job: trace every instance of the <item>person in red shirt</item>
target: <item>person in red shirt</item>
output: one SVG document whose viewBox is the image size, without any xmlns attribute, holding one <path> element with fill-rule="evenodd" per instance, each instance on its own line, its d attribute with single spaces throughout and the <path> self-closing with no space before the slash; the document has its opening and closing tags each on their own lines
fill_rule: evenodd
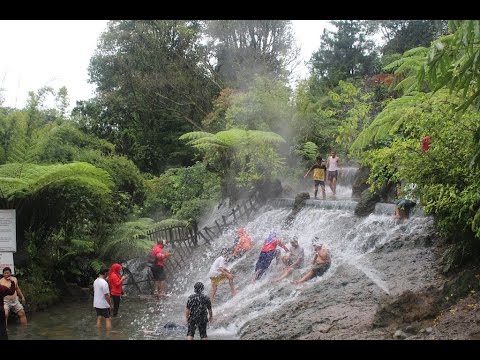
<svg viewBox="0 0 480 360">
<path fill-rule="evenodd" d="M 421 149 L 423 153 L 426 153 L 429 149 L 431 141 L 431 137 L 427 135 L 428 136 L 423 136 L 421 139 Z"/>
<path fill-rule="evenodd" d="M 283 248 L 287 253 L 289 250 L 277 237 L 276 232 L 272 231 L 264 241 L 264 244 L 261 250 L 259 258 L 256 264 L 254 282 L 260 278 L 268 268 L 271 262 L 277 255 L 276 249 L 278 245 Z"/>
<path fill-rule="evenodd" d="M 157 298 L 166 297 L 166 277 L 164 269 L 164 262 L 169 256 L 173 255 L 173 252 L 164 252 L 164 240 L 160 239 L 154 247 L 152 248 L 151 253 L 156 259 L 155 265 L 151 267 L 152 274 L 155 281 L 155 287 L 154 294 Z"/>
<path fill-rule="evenodd" d="M 115 263 L 111 266 L 108 277 L 108 281 L 111 297 L 113 301 L 113 316 L 116 317 L 118 313 L 121 297 L 123 294 L 123 282 L 126 278 L 126 275 L 121 276 L 120 272 L 122 269 L 122 265 Z"/>
</svg>

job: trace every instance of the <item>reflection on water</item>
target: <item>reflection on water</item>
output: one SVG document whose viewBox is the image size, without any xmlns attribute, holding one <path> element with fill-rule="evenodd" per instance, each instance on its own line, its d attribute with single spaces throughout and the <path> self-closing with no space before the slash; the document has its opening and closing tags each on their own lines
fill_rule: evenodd
<svg viewBox="0 0 480 360">
<path fill-rule="evenodd" d="M 107 332 L 102 322 L 103 328 L 96 329 L 96 313 L 92 305 L 92 299 L 81 302 L 64 303 L 51 307 L 45 311 L 27 314 L 29 324 L 25 327 L 21 326 L 15 321 L 10 321 L 8 325 L 8 334 L 10 340 L 125 340 L 129 339 L 154 340 L 183 340 L 186 336 L 186 329 L 184 321 L 184 310 L 180 314 L 171 312 L 172 308 L 166 303 L 158 302 L 151 297 L 123 297 L 118 317 L 112 319 L 112 328 Z M 232 336 L 209 328 L 208 333 L 210 339 L 232 339 Z M 170 322 L 168 329 L 163 326 Z M 198 330 L 195 339 L 199 339 Z"/>
</svg>

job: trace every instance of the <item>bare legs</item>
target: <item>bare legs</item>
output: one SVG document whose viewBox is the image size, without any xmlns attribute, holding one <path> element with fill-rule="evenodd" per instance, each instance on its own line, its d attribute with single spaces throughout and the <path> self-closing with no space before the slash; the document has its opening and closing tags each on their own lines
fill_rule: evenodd
<svg viewBox="0 0 480 360">
<path fill-rule="evenodd" d="M 335 194 L 336 196 L 336 181 L 337 181 L 336 177 L 332 177 L 334 178 L 329 181 L 329 186 L 334 196 Z"/>
<path fill-rule="evenodd" d="M 300 284 L 307 281 L 311 279 L 315 276 L 315 272 L 313 270 L 309 270 L 302 278 L 296 281 L 291 282 L 295 284 Z"/>
<path fill-rule="evenodd" d="M 212 304 L 214 301 L 214 299 L 217 289 L 218 286 L 212 284 L 212 290 L 211 288 L 210 298 Z"/>
<path fill-rule="evenodd" d="M 154 293 L 155 297 L 159 298 L 166 297 L 166 282 L 165 280 L 161 280 L 159 281 L 155 281 L 155 289 Z"/>
<path fill-rule="evenodd" d="M 96 325 L 97 328 L 100 328 L 102 324 L 102 319 L 105 317 L 101 316 L 97 316 L 97 320 Z M 111 329 L 111 319 L 109 318 L 105 318 L 106 329 L 109 330 Z"/>
<path fill-rule="evenodd" d="M 233 275 L 230 279 L 229 277 L 229 284 L 231 291 L 232 296 L 235 296 L 236 295 L 236 291 L 233 284 Z"/>
<path fill-rule="evenodd" d="M 288 267 L 287 267 L 281 275 L 281 276 L 274 280 L 272 281 L 277 282 L 278 282 L 287 277 L 293 272 L 294 268 L 290 266 Z"/>
<path fill-rule="evenodd" d="M 212 288 L 210 294 L 210 299 L 212 304 L 214 303 L 214 299 L 217 291 L 218 285 L 213 285 L 212 283 Z M 232 296 L 235 296 L 237 292 L 236 291 L 234 287 L 233 280 L 233 276 L 230 276 L 228 279 L 231 292 Z"/>
<path fill-rule="evenodd" d="M 24 310 L 20 310 L 17 314 L 18 317 L 21 325 L 27 325 L 27 320 L 26 315 Z M 6 322 L 8 322 L 9 310 L 5 310 L 5 314 Z"/>
</svg>

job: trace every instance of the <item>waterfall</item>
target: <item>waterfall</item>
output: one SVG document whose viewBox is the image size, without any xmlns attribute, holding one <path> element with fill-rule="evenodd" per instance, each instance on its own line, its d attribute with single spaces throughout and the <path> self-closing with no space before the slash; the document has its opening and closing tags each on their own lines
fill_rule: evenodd
<svg viewBox="0 0 480 360">
<path fill-rule="evenodd" d="M 287 301 L 294 301 L 299 292 L 296 287 L 289 282 L 293 279 L 298 279 L 302 273 L 308 269 L 313 255 L 312 241 L 316 237 L 330 249 L 332 258 L 332 266 L 324 276 L 305 283 L 308 288 L 314 286 L 323 279 L 334 275 L 337 267 L 345 263 L 359 269 L 387 294 L 390 292 L 388 280 L 374 265 L 364 260 L 364 256 L 391 239 L 398 233 L 408 234 L 428 231 L 432 222 L 428 217 L 415 217 L 403 224 L 396 222 L 392 215 L 374 214 L 364 218 L 356 217 L 351 209 L 345 206 L 344 208 L 325 208 L 307 207 L 301 210 L 289 228 L 283 230 L 281 226 L 290 209 L 285 208 L 268 210 L 258 215 L 256 219 L 244 225 L 254 242 L 254 248 L 243 257 L 228 265 L 235 274 L 234 283 L 238 293 L 235 297 L 231 297 L 228 283 L 222 283 L 218 288 L 214 309 L 215 325 L 209 329 L 209 334 L 220 336 L 229 336 L 234 338 L 241 326 L 251 319 L 274 311 Z M 173 295 L 156 310 L 147 309 L 143 318 L 138 320 L 142 327 L 159 328 L 169 321 L 183 324 L 186 300 L 193 291 L 193 285 L 198 281 L 205 283 L 205 293 L 209 293 L 211 286 L 207 273 L 212 263 L 219 254 L 221 248 L 231 246 L 234 238 L 234 229 L 229 229 L 212 245 L 199 247 L 192 255 L 190 266 L 179 273 L 174 282 L 169 281 L 169 291 Z M 298 236 L 299 244 L 305 249 L 306 265 L 302 270 L 295 270 L 291 277 L 279 283 L 271 282 L 282 272 L 282 265 L 273 262 L 262 279 L 252 284 L 255 264 L 261 248 L 263 240 L 271 230 L 275 230 L 286 244 L 291 237 Z"/>
<path fill-rule="evenodd" d="M 219 284 L 213 309 L 215 322 L 208 330 L 208 335 L 220 338 L 238 338 L 239 329 L 248 321 L 276 311 L 287 302 L 295 302 L 300 295 L 298 287 L 290 283 L 292 279 L 297 279 L 309 269 L 313 256 L 312 242 L 316 238 L 330 249 L 332 260 L 331 268 L 321 277 L 313 279 L 302 285 L 306 289 L 317 286 L 321 282 L 335 275 L 336 269 L 340 266 L 347 266 L 356 268 L 372 281 L 384 294 L 390 294 L 392 286 L 387 276 L 365 256 L 395 238 L 400 234 L 406 236 L 425 233 L 432 231 L 433 221 L 430 217 L 421 216 L 421 212 L 404 223 L 396 221 L 393 216 L 394 204 L 378 203 L 374 212 L 366 217 L 356 217 L 353 212 L 357 202 L 350 199 L 352 178 L 357 169 L 344 167 L 339 180 L 337 200 L 306 200 L 305 205 L 288 227 L 284 229 L 284 221 L 290 212 L 294 199 L 278 199 L 270 200 L 254 219 L 242 225 L 253 239 L 254 247 L 241 258 L 227 265 L 235 273 L 234 284 L 238 292 L 236 296 L 232 297 L 227 282 Z M 137 328 L 154 332 L 168 322 L 184 324 L 185 305 L 189 295 L 193 293 L 193 285 L 200 280 L 205 284 L 205 294 L 209 293 L 211 284 L 207 274 L 213 262 L 220 253 L 221 247 L 232 247 L 236 228 L 230 228 L 210 245 L 201 245 L 192 252 L 190 265 L 181 270 L 174 279 L 167 279 L 170 298 L 160 303 L 154 303 L 144 310 L 144 315 L 135 320 Z M 264 239 L 272 230 L 276 231 L 280 239 L 290 248 L 289 240 L 294 236 L 298 237 L 299 245 L 305 249 L 305 265 L 303 269 L 295 270 L 291 276 L 278 283 L 271 281 L 281 274 L 284 265 L 274 260 L 265 274 L 259 281 L 252 283 L 255 265 Z"/>
</svg>

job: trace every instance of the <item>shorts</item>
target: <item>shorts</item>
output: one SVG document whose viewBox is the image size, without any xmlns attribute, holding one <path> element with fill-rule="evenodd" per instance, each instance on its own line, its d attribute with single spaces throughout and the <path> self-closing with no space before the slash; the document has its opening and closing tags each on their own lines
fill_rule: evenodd
<svg viewBox="0 0 480 360">
<path fill-rule="evenodd" d="M 334 171 L 327 171 L 328 175 L 328 180 L 331 181 L 334 179 L 337 179 L 338 175 L 338 170 Z"/>
<path fill-rule="evenodd" d="M 330 263 L 325 263 L 327 264 L 314 265 L 312 268 L 313 273 L 314 271 L 314 276 L 316 277 L 321 276 L 329 269 L 330 265 Z"/>
<path fill-rule="evenodd" d="M 97 316 L 103 316 L 105 318 L 110 318 L 110 308 L 95 308 Z"/>
<path fill-rule="evenodd" d="M 164 268 L 165 267 L 156 265 L 152 267 L 151 268 L 151 269 L 154 280 L 159 281 L 164 281 L 166 278 Z"/>
<path fill-rule="evenodd" d="M 10 310 L 12 309 L 14 313 L 18 313 L 20 311 L 24 310 L 24 309 L 23 305 L 19 302 L 18 298 L 15 300 L 5 300 L 4 298 L 4 309 L 6 313 Z"/>
<path fill-rule="evenodd" d="M 320 186 L 325 187 L 325 182 L 322 180 L 314 180 L 314 183 L 315 187 L 318 187 L 318 185 L 322 185 Z"/>
<path fill-rule="evenodd" d="M 200 339 L 207 338 L 207 322 L 200 322 L 198 323 L 194 321 L 189 321 L 188 323 L 188 327 L 187 336 L 189 336 L 194 337 L 197 325 L 199 330 L 200 335 Z"/>
<path fill-rule="evenodd" d="M 399 209 L 405 210 L 409 213 L 410 209 L 417 205 L 416 204 L 416 203 L 410 200 L 406 199 L 399 199 L 395 201 L 395 203 Z"/>
<path fill-rule="evenodd" d="M 303 266 L 303 262 L 302 262 L 298 264 L 293 268 L 296 269 L 301 269 Z M 287 261 L 288 266 L 293 266 L 291 265 L 295 262 L 293 260 L 289 258 Z"/>
<path fill-rule="evenodd" d="M 228 279 L 227 275 L 225 273 L 221 273 L 221 274 L 215 277 L 211 277 L 210 279 L 211 279 L 212 286 L 217 286 L 225 280 Z"/>
</svg>

